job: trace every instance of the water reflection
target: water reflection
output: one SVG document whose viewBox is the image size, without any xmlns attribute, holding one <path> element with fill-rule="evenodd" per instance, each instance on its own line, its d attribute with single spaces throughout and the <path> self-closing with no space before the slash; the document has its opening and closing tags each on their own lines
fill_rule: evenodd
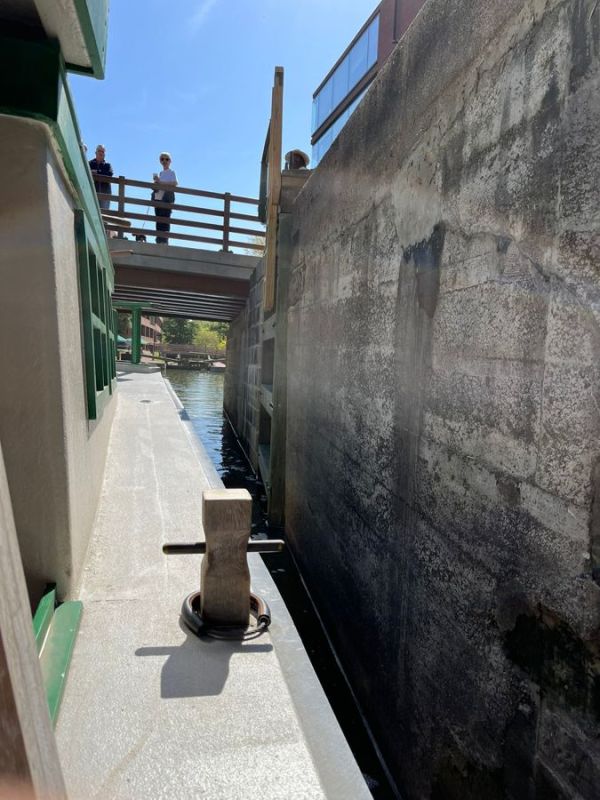
<svg viewBox="0 0 600 800">
<path fill-rule="evenodd" d="M 224 428 L 223 403 L 223 397 L 224 377 L 223 373 L 200 372 L 177 370 L 167 370 L 167 377 L 191 419 L 197 434 L 218 471 L 222 475 L 224 458 L 222 441 Z"/>
<path fill-rule="evenodd" d="M 228 488 L 246 488 L 253 498 L 252 538 L 263 538 L 268 535 L 273 536 L 274 532 L 270 529 L 266 518 L 264 488 L 245 456 L 223 412 L 224 374 L 220 373 L 174 370 L 167 370 L 167 377 L 183 405 L 202 444 L 215 465 L 223 483 Z"/>
</svg>

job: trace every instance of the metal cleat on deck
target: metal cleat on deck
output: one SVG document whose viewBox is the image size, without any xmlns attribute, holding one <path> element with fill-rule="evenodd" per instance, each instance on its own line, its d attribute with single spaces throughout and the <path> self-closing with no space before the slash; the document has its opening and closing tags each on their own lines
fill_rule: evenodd
<svg viewBox="0 0 600 800">
<path fill-rule="evenodd" d="M 200 591 L 193 592 L 185 600 L 182 607 L 182 618 L 188 628 L 198 635 L 205 635 L 220 639 L 245 639 L 257 637 L 269 627 L 271 620 L 269 607 L 264 600 L 250 591 L 250 575 L 247 560 L 247 552 L 280 552 L 284 546 L 283 540 L 248 541 L 251 524 L 252 500 L 247 490 L 231 489 L 211 489 L 203 491 L 203 524 L 206 542 L 191 543 L 168 543 L 163 546 L 163 552 L 168 555 L 177 554 L 204 554 L 202 565 Z M 250 615 L 255 619 L 255 625 L 250 625 Z"/>
</svg>

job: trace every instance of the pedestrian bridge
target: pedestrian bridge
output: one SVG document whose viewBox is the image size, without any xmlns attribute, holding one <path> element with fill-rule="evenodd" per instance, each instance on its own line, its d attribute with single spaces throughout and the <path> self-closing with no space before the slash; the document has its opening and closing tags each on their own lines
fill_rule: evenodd
<svg viewBox="0 0 600 800">
<path fill-rule="evenodd" d="M 112 304 L 117 308 L 131 308 L 133 304 L 144 311 L 157 315 L 225 321 L 231 321 L 244 306 L 249 291 L 250 279 L 264 248 L 265 235 L 258 215 L 259 199 L 177 186 L 174 204 L 150 199 L 151 192 L 161 185 L 122 177 L 101 179 L 114 185 L 112 194 L 98 194 L 100 200 L 110 200 L 111 208 L 102 212 L 115 272 L 115 287 Z M 160 235 L 168 244 L 156 244 L 156 209 L 170 210 L 171 218 L 157 217 L 160 222 L 169 224 L 170 231 L 161 230 Z"/>
</svg>

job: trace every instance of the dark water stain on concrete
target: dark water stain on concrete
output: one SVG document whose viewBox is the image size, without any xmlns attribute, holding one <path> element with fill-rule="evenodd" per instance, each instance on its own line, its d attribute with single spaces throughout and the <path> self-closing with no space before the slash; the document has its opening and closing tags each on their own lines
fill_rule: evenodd
<svg viewBox="0 0 600 800">
<path fill-rule="evenodd" d="M 600 4 L 591 0 L 577 0 L 570 14 L 570 20 L 572 55 L 570 79 L 570 92 L 575 92 L 592 67 L 594 59 L 600 51 Z"/>
<path fill-rule="evenodd" d="M 444 223 L 439 223 L 434 228 L 430 237 L 406 248 L 403 257 L 406 263 L 413 263 L 416 271 L 417 289 L 417 296 L 420 307 L 424 310 L 430 318 L 434 315 L 438 300 L 440 283 L 440 263 L 444 245 L 446 229 Z"/>
<path fill-rule="evenodd" d="M 526 672 L 531 679 L 538 685 L 545 696 L 550 698 L 560 706 L 567 708 L 575 708 L 596 722 L 600 721 L 600 641 L 583 641 L 573 629 L 550 610 L 540 607 L 527 614 L 520 614 L 513 629 L 505 634 L 504 645 L 508 658 Z"/>
<path fill-rule="evenodd" d="M 437 768 L 430 798 L 436 800 L 505 800 L 505 794 L 502 785 L 502 777 L 501 770 L 485 770 L 462 758 L 460 754 L 453 754 L 444 757 Z"/>
<path fill-rule="evenodd" d="M 513 241 L 511 237 L 507 236 L 497 236 L 497 252 L 502 255 L 506 255 L 510 246 Z"/>
<path fill-rule="evenodd" d="M 597 459 L 592 471 L 592 498 L 590 528 L 590 550 L 593 581 L 600 585 L 600 459 Z"/>
<path fill-rule="evenodd" d="M 520 482 L 507 476 L 501 476 L 496 478 L 496 482 L 499 494 L 508 505 L 512 506 L 516 506 L 520 505 L 521 499 L 521 495 Z"/>
</svg>

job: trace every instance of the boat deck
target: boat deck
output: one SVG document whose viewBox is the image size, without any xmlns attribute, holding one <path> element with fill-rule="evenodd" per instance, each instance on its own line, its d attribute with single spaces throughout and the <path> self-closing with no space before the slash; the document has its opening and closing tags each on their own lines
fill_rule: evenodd
<svg viewBox="0 0 600 800">
<path fill-rule="evenodd" d="M 85 606 L 56 732 L 70 800 L 158 798 L 221 798 L 247 800 L 339 798 L 357 800 L 371 796 L 335 719 L 283 603 L 259 555 L 249 557 L 254 591 L 266 597 L 274 619 L 269 634 L 250 642 L 234 643 L 196 638 L 179 625 L 181 600 L 199 584 L 201 556 L 164 556 L 160 548 L 165 541 L 196 541 L 203 538 L 201 523 L 201 491 L 221 485 L 217 474 L 160 374 L 119 374 L 119 394 L 101 499 L 79 595 Z"/>
</svg>

